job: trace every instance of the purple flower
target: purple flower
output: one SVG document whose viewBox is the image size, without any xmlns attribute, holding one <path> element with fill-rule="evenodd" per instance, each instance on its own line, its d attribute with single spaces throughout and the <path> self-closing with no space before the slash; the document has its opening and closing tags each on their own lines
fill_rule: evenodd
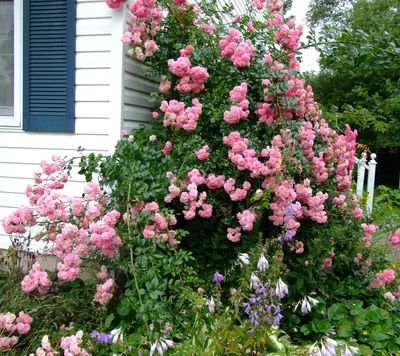
<svg viewBox="0 0 400 356">
<path fill-rule="evenodd" d="M 89 334 L 91 338 L 97 338 L 98 336 L 99 335 L 97 331 L 93 331 Z"/>
<path fill-rule="evenodd" d="M 254 332 L 254 328 L 271 324 L 278 325 L 283 317 L 280 313 L 281 309 L 280 305 L 274 305 L 273 302 L 276 297 L 275 295 L 275 291 L 270 287 L 268 283 L 263 284 L 259 283 L 259 286 L 255 290 L 255 294 L 250 295 L 247 303 L 243 303 L 243 307 L 245 308 L 245 312 L 248 316 L 249 320 L 253 327 L 251 333 Z"/>
<path fill-rule="evenodd" d="M 223 277 L 225 276 L 221 275 L 217 270 L 214 274 L 213 279 L 214 283 L 218 286 L 220 286 L 221 281 L 225 278 Z"/>
<path fill-rule="evenodd" d="M 295 214 L 297 210 L 295 206 L 296 205 L 290 204 L 288 204 L 288 205 L 284 212 L 285 216 L 291 216 Z"/>
<path fill-rule="evenodd" d="M 284 241 L 286 242 L 292 239 L 293 237 L 292 233 L 289 231 L 285 234 Z"/>
</svg>

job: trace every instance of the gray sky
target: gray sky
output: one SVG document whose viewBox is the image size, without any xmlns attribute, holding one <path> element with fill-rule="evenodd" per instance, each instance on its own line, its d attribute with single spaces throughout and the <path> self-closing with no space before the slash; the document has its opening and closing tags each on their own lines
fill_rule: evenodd
<svg viewBox="0 0 400 356">
<path fill-rule="evenodd" d="M 287 15 L 292 15 L 296 17 L 296 23 L 300 23 L 304 25 L 304 33 L 301 40 L 305 41 L 308 32 L 308 28 L 305 24 L 305 16 L 310 0 L 294 0 L 291 10 Z M 302 51 L 303 55 L 303 60 L 301 64 L 301 71 L 314 70 L 318 70 L 318 52 L 313 48 Z"/>
</svg>

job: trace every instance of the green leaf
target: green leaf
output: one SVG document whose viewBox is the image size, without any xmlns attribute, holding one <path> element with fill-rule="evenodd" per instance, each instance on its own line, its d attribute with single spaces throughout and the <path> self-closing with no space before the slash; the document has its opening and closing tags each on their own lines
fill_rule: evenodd
<svg viewBox="0 0 400 356">
<path fill-rule="evenodd" d="M 376 311 L 372 310 L 367 310 L 366 315 L 367 320 L 374 323 L 378 323 L 380 319 L 378 313 Z"/>
<path fill-rule="evenodd" d="M 350 314 L 353 315 L 357 315 L 362 311 L 363 301 L 357 301 L 350 310 Z"/>
<path fill-rule="evenodd" d="M 299 277 L 296 282 L 296 286 L 299 291 L 300 291 L 304 284 L 304 279 L 300 277 Z"/>
<path fill-rule="evenodd" d="M 301 332 L 306 336 L 308 336 L 310 333 L 310 329 L 308 324 L 303 324 L 300 329 Z"/>
<path fill-rule="evenodd" d="M 130 310 L 130 306 L 128 304 L 124 304 L 120 303 L 117 307 L 117 313 L 121 316 L 127 316 L 129 314 Z"/>
<path fill-rule="evenodd" d="M 333 304 L 328 310 L 328 318 L 332 320 L 340 320 L 346 317 L 346 311 L 343 305 L 336 303 L 338 304 Z"/>
<path fill-rule="evenodd" d="M 113 313 L 112 313 L 108 315 L 105 321 L 105 326 L 108 327 L 110 326 L 115 317 Z"/>
<path fill-rule="evenodd" d="M 374 341 L 374 342 L 378 342 L 390 339 L 390 336 L 379 332 L 374 330 L 373 330 L 370 335 L 370 339 Z"/>
<path fill-rule="evenodd" d="M 396 355 L 397 353 L 398 355 L 400 351 L 400 347 L 394 343 L 392 341 L 388 346 L 388 350 L 392 353 Z"/>
<path fill-rule="evenodd" d="M 318 331 L 318 332 L 325 333 L 332 329 L 332 324 L 327 320 L 320 320 L 316 322 L 315 325 Z"/>
<path fill-rule="evenodd" d="M 348 320 L 344 319 L 340 321 L 336 331 L 339 337 L 344 338 L 350 338 L 353 334 L 353 328 L 352 323 Z"/>
</svg>

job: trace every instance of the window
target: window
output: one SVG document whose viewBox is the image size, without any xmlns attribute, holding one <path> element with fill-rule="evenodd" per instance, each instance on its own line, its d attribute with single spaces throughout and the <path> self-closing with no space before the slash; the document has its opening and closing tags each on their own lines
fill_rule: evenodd
<svg viewBox="0 0 400 356">
<path fill-rule="evenodd" d="M 0 117 L 14 117 L 14 1 L 5 0 L 0 0 Z"/>
<path fill-rule="evenodd" d="M 75 120 L 74 104 L 75 96 L 75 40 L 76 18 L 76 0 L 0 0 L 0 127 L 9 126 L 21 128 L 26 131 L 57 132 L 74 132 Z"/>
</svg>

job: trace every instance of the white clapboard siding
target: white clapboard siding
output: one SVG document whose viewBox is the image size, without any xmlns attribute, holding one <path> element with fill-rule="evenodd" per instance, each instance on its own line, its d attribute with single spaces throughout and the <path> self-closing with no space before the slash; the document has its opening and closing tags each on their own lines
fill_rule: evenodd
<svg viewBox="0 0 400 356">
<path fill-rule="evenodd" d="M 60 149 L 50 150 L 46 148 L 33 148 L 29 149 L 23 148 L 7 147 L 9 148 L 1 148 L 0 162 L 4 163 L 33 165 L 34 172 L 38 169 L 40 161 L 45 160 L 50 161 L 53 154 L 57 154 L 63 157 L 79 157 L 80 153 L 77 151 L 77 147 L 64 148 Z M 104 154 L 108 150 L 104 149 L 100 149 L 98 150 L 92 150 L 95 154 L 100 153 Z"/>
<path fill-rule="evenodd" d="M 24 132 L 21 127 L 17 128 L 0 127 L 0 220 L 22 204 L 29 205 L 24 191 L 26 186 L 33 183 L 32 176 L 35 171 L 40 171 L 39 163 L 43 160 L 51 161 L 51 155 L 56 154 L 71 157 L 79 157 L 78 146 L 84 147 L 87 153 L 92 152 L 106 154 L 115 143 L 116 134 L 111 134 L 115 126 L 121 126 L 122 106 L 118 113 L 114 113 L 111 96 L 115 91 L 113 87 L 113 76 L 116 70 L 122 71 L 123 51 L 115 50 L 120 41 L 123 31 L 122 11 L 109 9 L 104 0 L 77 0 L 76 42 L 75 40 L 76 64 L 75 77 L 76 81 L 75 102 L 75 134 L 28 132 Z M 65 189 L 65 194 L 76 196 L 81 196 L 84 178 L 78 175 L 76 164 L 72 172 L 72 177 Z M 8 247 L 9 241 L 0 224 L 0 248 Z M 118 117 L 119 122 L 115 123 L 113 117 Z"/>
<path fill-rule="evenodd" d="M 42 172 L 41 167 L 37 164 L 5 163 L 0 163 L 0 178 L 6 178 L 11 176 L 6 172 L 13 172 L 16 178 L 28 179 L 31 181 L 26 184 L 33 184 L 33 178 L 34 172 L 38 172 L 38 173 Z M 78 160 L 72 165 L 72 169 L 70 173 L 72 180 L 76 180 L 79 176 L 77 172 L 79 169 L 78 164 L 79 164 Z M 0 190 L 4 190 L 2 186 Z"/>
<path fill-rule="evenodd" d="M 155 107 L 155 103 L 150 102 L 150 94 L 158 90 L 159 83 L 155 81 L 145 77 L 145 75 L 147 68 L 143 63 L 130 57 L 125 54 L 124 63 L 124 86 L 123 97 L 124 101 L 123 112 L 123 127 L 129 131 L 133 128 L 137 128 L 140 123 L 145 123 L 152 119 L 152 115 L 151 114 Z"/>
<path fill-rule="evenodd" d="M 158 90 L 159 83 L 145 76 L 148 68 L 143 62 L 132 58 L 128 53 L 129 47 L 125 45 L 123 49 L 124 53 L 123 64 L 123 108 L 122 112 L 123 124 L 123 128 L 130 132 L 133 128 L 137 128 L 141 124 L 148 122 L 152 119 L 152 111 L 154 111 L 155 103 L 150 102 L 150 94 Z M 129 24 L 132 17 L 132 14 L 127 6 L 133 3 L 133 0 L 128 0 L 128 2 L 125 6 L 123 16 L 125 27 Z"/>
</svg>

